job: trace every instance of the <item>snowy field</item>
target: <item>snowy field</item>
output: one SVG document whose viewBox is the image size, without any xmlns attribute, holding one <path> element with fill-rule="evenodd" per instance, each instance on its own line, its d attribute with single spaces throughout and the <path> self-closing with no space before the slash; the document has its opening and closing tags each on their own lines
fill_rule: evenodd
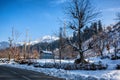
<svg viewBox="0 0 120 80">
<path fill-rule="evenodd" d="M 91 61 L 96 61 L 94 62 L 101 61 L 104 63 L 110 64 L 108 65 L 108 69 L 106 70 L 94 70 L 96 71 L 88 70 L 90 71 L 84 70 L 65 70 L 61 69 L 49 68 L 41 68 L 39 67 L 37 68 L 32 65 L 28 66 L 27 64 L 21 65 L 17 63 L 16 63 L 12 60 L 11 59 L 10 63 L 6 64 L 8 63 L 0 63 L 0 65 L 4 65 L 8 66 L 13 67 L 24 69 L 31 70 L 44 73 L 48 75 L 50 75 L 58 77 L 62 78 L 61 77 L 66 79 L 67 80 L 120 80 L 120 70 L 115 70 L 115 68 L 116 64 L 120 64 L 120 60 L 113 60 L 107 59 L 93 58 L 88 59 Z M 36 61 L 40 63 L 40 64 L 44 64 L 45 62 L 48 63 L 58 62 L 58 63 L 61 61 L 57 60 L 54 60 L 56 61 L 49 59 L 48 60 L 42 59 L 37 59 L 39 60 L 34 60 Z M 61 62 L 64 63 L 73 63 L 73 60 L 62 60 Z"/>
</svg>

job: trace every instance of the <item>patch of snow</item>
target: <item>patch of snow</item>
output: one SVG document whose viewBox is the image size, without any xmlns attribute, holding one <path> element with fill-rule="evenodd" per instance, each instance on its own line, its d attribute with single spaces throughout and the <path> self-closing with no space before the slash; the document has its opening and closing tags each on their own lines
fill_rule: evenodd
<svg viewBox="0 0 120 80">
<path fill-rule="evenodd" d="M 44 53 L 52 54 L 52 52 L 50 51 L 41 51 Z"/>
<path fill-rule="evenodd" d="M 53 60 L 55 59 L 37 59 L 36 61 L 42 64 L 45 63 L 55 63 L 53 62 L 57 63 L 60 63 L 60 60 L 58 59 Z M 61 63 L 73 63 L 75 61 L 73 60 L 61 60 Z"/>
</svg>

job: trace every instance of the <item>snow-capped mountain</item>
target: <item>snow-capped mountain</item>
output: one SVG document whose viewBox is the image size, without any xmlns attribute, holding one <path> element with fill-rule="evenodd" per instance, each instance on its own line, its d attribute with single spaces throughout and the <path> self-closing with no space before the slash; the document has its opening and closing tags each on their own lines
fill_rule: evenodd
<svg viewBox="0 0 120 80">
<path fill-rule="evenodd" d="M 50 42 L 60 39 L 58 37 L 54 36 L 46 35 L 48 36 L 45 36 L 39 39 L 40 42 L 46 42 L 50 43 Z"/>
<path fill-rule="evenodd" d="M 35 45 L 34 44 L 46 42 L 49 43 L 59 39 L 58 37 L 54 36 L 47 35 L 45 36 L 44 36 L 38 39 L 31 41 L 30 42 L 31 45 Z M 23 45 L 24 43 L 25 42 L 20 42 L 17 44 L 19 44 Z M 29 44 L 28 42 L 27 44 Z"/>
<path fill-rule="evenodd" d="M 9 47 L 9 43 L 7 42 L 3 41 L 1 42 L 0 43 L 0 49 L 4 49 Z"/>
</svg>

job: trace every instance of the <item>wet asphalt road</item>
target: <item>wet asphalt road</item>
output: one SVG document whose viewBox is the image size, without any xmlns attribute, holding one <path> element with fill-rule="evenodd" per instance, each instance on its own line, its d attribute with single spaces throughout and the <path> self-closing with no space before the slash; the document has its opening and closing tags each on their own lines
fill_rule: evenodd
<svg viewBox="0 0 120 80">
<path fill-rule="evenodd" d="M 32 71 L 28 70 L 21 69 L 15 68 L 5 66 L 1 65 L 3 66 L 0 66 L 0 80 L 64 80 L 66 79 L 62 79 L 49 76 L 42 73 Z"/>
</svg>

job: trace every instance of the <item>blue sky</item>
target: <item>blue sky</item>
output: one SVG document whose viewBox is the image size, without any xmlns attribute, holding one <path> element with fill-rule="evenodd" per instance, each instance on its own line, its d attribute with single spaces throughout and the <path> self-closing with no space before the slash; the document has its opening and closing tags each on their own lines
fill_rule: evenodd
<svg viewBox="0 0 120 80">
<path fill-rule="evenodd" d="M 18 40 L 20 41 L 24 41 L 25 39 L 25 31 L 28 30 L 30 38 L 33 40 L 34 40 L 46 35 L 54 35 L 54 33 L 56 33 L 62 25 L 61 20 L 64 20 L 66 16 L 64 14 L 63 5 L 65 5 L 67 0 L 0 0 L 0 41 L 7 41 L 9 36 L 11 36 L 11 28 L 14 27 L 14 29 L 20 33 L 21 35 Z M 112 19 L 114 19 L 116 18 L 115 15 L 117 12 L 120 12 L 120 4 L 119 6 L 120 0 L 91 0 L 93 4 L 93 6 L 97 9 L 101 11 L 101 15 L 99 18 L 103 23 L 104 25 L 108 25 L 116 22 L 116 21 Z"/>
</svg>

